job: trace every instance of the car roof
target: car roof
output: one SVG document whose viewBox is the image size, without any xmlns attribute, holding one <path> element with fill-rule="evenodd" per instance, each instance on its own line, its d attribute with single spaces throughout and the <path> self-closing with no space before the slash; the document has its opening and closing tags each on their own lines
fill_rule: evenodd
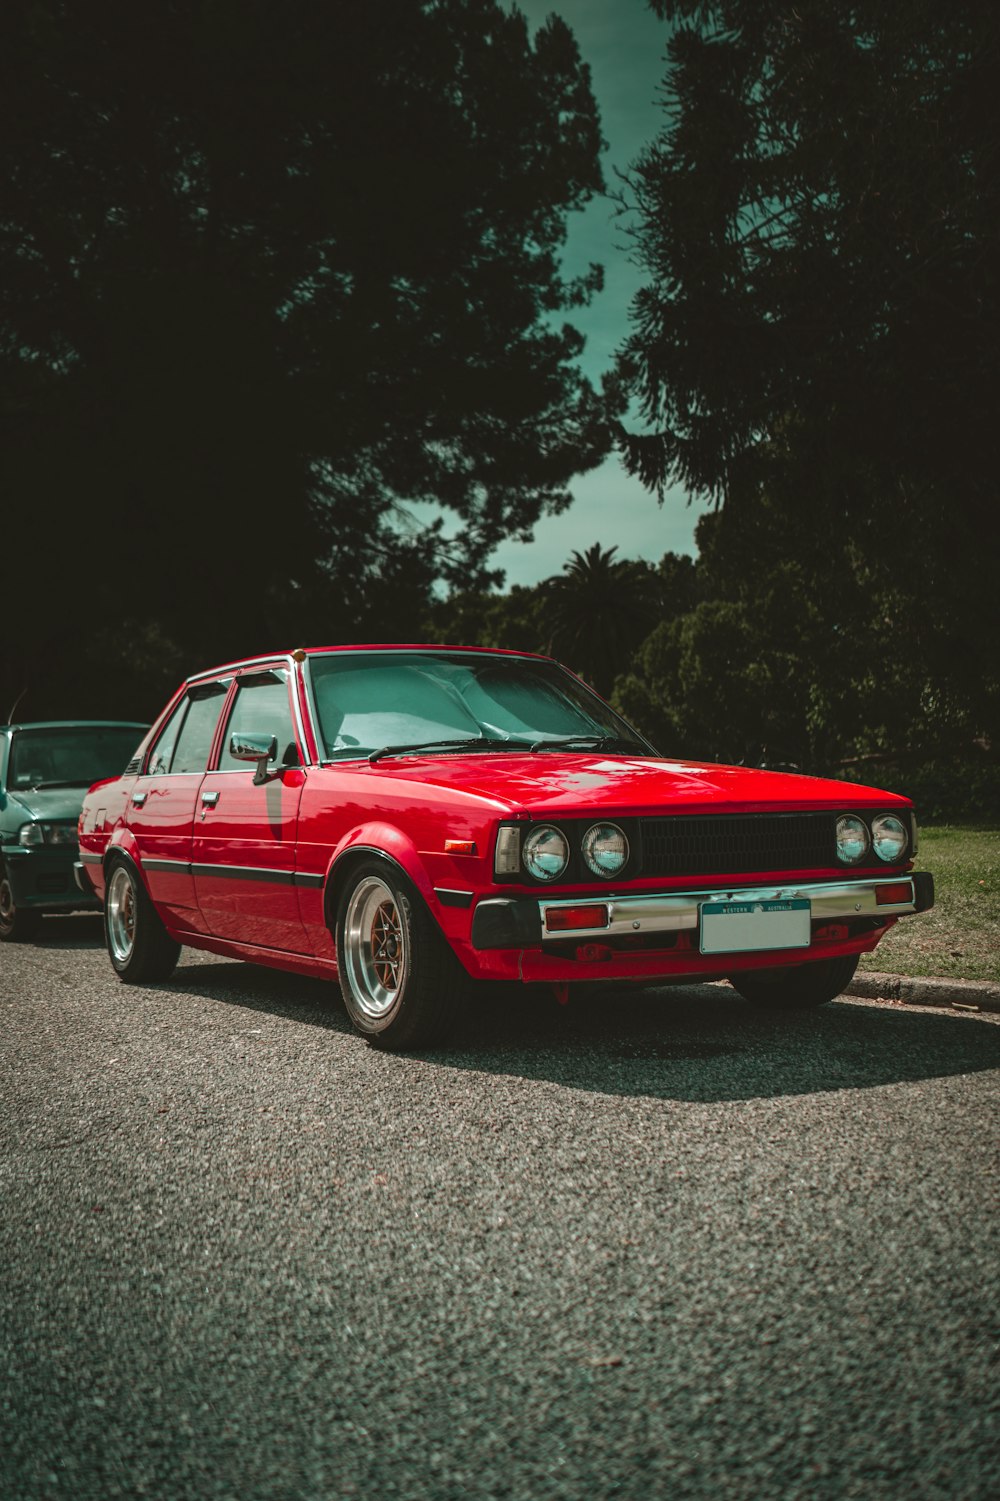
<svg viewBox="0 0 1000 1501">
<path fill-rule="evenodd" d="M 0 725 L 0 733 L 11 733 L 27 730 L 71 729 L 76 728 L 125 728 L 145 730 L 149 727 L 148 722 L 111 720 L 110 719 L 94 720 L 72 719 L 73 720 L 23 721 Z"/>
<path fill-rule="evenodd" d="M 540 654 L 507 648 L 472 646 L 444 643 L 368 643 L 327 645 L 286 649 L 228 662 L 193 673 L 184 681 L 193 682 L 205 678 L 254 666 L 265 666 L 283 660 L 301 660 L 305 657 L 341 653 L 367 653 L 412 652 L 443 653 L 456 652 L 506 656 L 542 661 L 552 660 Z"/>
</svg>

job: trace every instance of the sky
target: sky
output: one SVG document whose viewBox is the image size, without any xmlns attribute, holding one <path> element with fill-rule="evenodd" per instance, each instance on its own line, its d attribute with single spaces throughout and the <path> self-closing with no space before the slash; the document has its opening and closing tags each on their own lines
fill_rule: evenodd
<svg viewBox="0 0 1000 1501">
<path fill-rule="evenodd" d="M 572 29 L 584 60 L 589 64 L 607 150 L 602 158 L 608 188 L 615 187 L 615 169 L 624 170 L 663 125 L 663 112 L 657 101 L 665 70 L 666 28 L 643 0 L 515 0 L 534 30 L 552 11 L 560 15 Z M 597 541 L 605 548 L 617 545 L 619 557 L 637 557 L 656 563 L 666 551 L 695 554 L 694 527 L 703 509 L 678 489 L 667 493 L 661 508 L 651 493 L 625 473 L 618 458 L 613 454 L 597 469 L 572 481 L 573 505 L 563 516 L 543 519 L 535 528 L 533 545 L 507 540 L 493 555 L 493 564 L 506 570 L 506 584 L 531 584 L 561 571 L 573 550 L 583 551 Z M 611 365 L 615 349 L 628 331 L 628 306 L 642 278 L 630 259 L 609 200 L 597 200 L 571 221 L 565 266 L 574 275 L 595 260 L 605 267 L 605 287 L 588 309 L 573 311 L 572 320 L 587 337 L 582 367 L 595 383 Z"/>
<path fill-rule="evenodd" d="M 643 0 L 516 0 L 534 32 L 553 11 L 567 22 L 589 67 L 607 149 L 603 157 L 605 182 L 613 189 L 616 167 L 622 172 L 664 125 L 664 114 L 657 101 L 665 69 L 665 28 Z M 624 471 L 617 456 L 611 455 L 601 467 L 572 481 L 574 502 L 567 512 L 539 520 L 534 543 L 506 542 L 491 555 L 493 565 L 506 570 L 506 584 L 533 584 L 560 571 L 571 554 L 599 542 L 605 548 L 618 547 L 617 555 L 657 563 L 665 552 L 695 552 L 694 527 L 705 507 L 689 502 L 681 488 L 667 493 L 663 504 Z M 613 361 L 614 351 L 628 332 L 628 308 L 641 279 L 613 219 L 613 204 L 600 199 L 571 220 L 565 265 L 571 276 L 598 260 L 604 267 L 605 287 L 589 308 L 575 310 L 572 319 L 588 338 L 582 366 L 596 384 Z"/>
<path fill-rule="evenodd" d="M 506 540 L 491 557 L 491 565 L 506 570 L 506 585 L 531 585 L 560 572 L 574 550 L 582 552 L 597 542 L 604 548 L 617 547 L 619 558 L 641 558 L 655 564 L 668 551 L 695 555 L 694 526 L 705 508 L 698 503 L 689 504 L 683 490 L 668 492 L 661 507 L 654 496 L 626 474 L 614 454 L 597 469 L 572 481 L 573 505 L 562 516 L 543 518 L 535 528 L 533 544 Z M 515 0 L 534 31 L 553 11 L 562 17 L 574 33 L 583 58 L 589 65 L 607 147 L 602 159 L 606 184 L 615 187 L 615 169 L 624 170 L 663 125 L 663 112 L 656 102 L 663 76 L 666 29 L 642 0 Z M 595 260 L 605 267 L 605 287 L 587 309 L 574 309 L 568 317 L 588 339 L 581 364 L 595 384 L 612 363 L 615 349 L 628 332 L 628 306 L 642 278 L 629 259 L 620 228 L 613 223 L 614 204 L 602 198 L 571 218 L 564 262 L 566 275 L 577 275 Z"/>
</svg>

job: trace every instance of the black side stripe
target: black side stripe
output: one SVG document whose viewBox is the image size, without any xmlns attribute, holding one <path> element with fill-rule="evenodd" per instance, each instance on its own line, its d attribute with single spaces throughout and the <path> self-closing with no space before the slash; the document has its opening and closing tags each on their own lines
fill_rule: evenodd
<svg viewBox="0 0 1000 1501">
<path fill-rule="evenodd" d="M 322 873 L 300 872 L 271 868 L 251 867 L 217 864 L 194 863 L 161 858 L 143 860 L 142 865 L 145 870 L 152 872 L 190 874 L 196 876 L 214 876 L 222 878 L 315 888 L 324 885 L 325 877 Z"/>
<path fill-rule="evenodd" d="M 239 880 L 257 881 L 283 885 L 294 885 L 294 872 L 280 869 L 236 866 L 219 864 L 208 864 L 194 863 L 189 867 L 193 876 L 214 876 Z"/>
</svg>

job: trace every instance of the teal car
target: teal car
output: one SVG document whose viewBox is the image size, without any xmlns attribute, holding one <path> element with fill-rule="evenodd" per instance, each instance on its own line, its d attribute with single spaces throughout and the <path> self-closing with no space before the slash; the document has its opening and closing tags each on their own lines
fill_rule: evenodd
<svg viewBox="0 0 1000 1501">
<path fill-rule="evenodd" d="M 54 721 L 0 725 L 0 942 L 23 941 L 37 934 L 43 914 L 99 909 L 91 888 L 78 886 L 74 868 L 78 860 L 77 826 L 83 797 L 92 783 L 122 774 L 148 727 L 140 722 L 102 721 Z"/>
</svg>

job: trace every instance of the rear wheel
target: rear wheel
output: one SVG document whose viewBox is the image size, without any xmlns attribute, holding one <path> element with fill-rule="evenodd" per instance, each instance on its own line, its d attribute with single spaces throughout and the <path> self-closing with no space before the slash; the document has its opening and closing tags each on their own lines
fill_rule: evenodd
<svg viewBox="0 0 1000 1501">
<path fill-rule="evenodd" d="M 127 983 L 139 983 L 166 979 L 176 966 L 181 946 L 168 935 L 137 874 L 132 867 L 119 859 L 110 867 L 104 909 L 105 934 L 110 960 L 120 978 Z"/>
<path fill-rule="evenodd" d="M 729 977 L 729 982 L 745 999 L 758 1006 L 789 1010 L 813 1008 L 833 1000 L 845 990 L 854 976 L 859 961 L 856 954 L 773 970 L 752 971 Z"/>
<path fill-rule="evenodd" d="M 18 908 L 15 902 L 12 883 L 6 870 L 0 866 L 0 941 L 9 942 L 19 942 L 28 941 L 38 934 L 42 921 L 41 914 L 33 909 Z"/>
<path fill-rule="evenodd" d="M 382 861 L 369 861 L 354 870 L 339 904 L 336 934 L 339 980 L 345 1006 L 354 1026 L 373 1046 L 400 1051 L 429 1045 L 445 1035 L 453 1021 L 463 986 L 464 973 L 417 895 L 402 875 Z"/>
</svg>

